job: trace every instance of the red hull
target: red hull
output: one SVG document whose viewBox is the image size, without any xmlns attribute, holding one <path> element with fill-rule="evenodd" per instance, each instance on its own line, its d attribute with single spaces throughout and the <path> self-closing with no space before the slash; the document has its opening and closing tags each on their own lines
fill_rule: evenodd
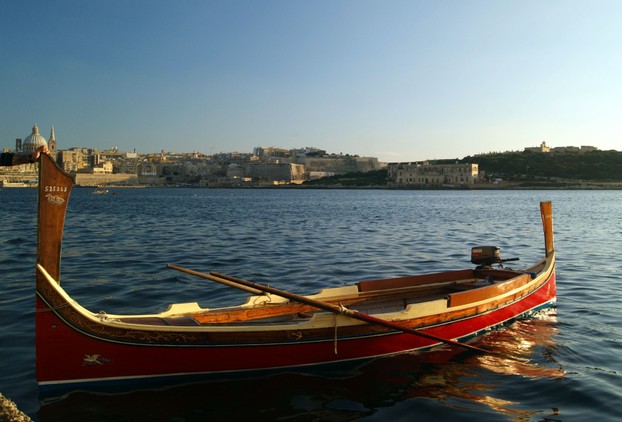
<svg viewBox="0 0 622 422">
<path fill-rule="evenodd" d="M 350 339 L 340 338 L 316 342 L 288 343 L 269 345 L 238 345 L 188 346 L 123 344 L 104 340 L 80 333 L 64 322 L 54 311 L 50 311 L 41 299 L 37 296 L 37 377 L 41 385 L 70 384 L 110 380 L 198 374 L 212 374 L 242 371 L 290 368 L 363 359 L 426 348 L 438 344 L 436 341 L 405 333 L 394 333 Z M 463 339 L 476 335 L 492 327 L 500 325 L 528 312 L 551 305 L 555 300 L 555 275 L 553 271 L 546 283 L 533 293 L 519 301 L 508 306 L 476 316 L 437 326 L 422 331 L 447 338 Z"/>
</svg>

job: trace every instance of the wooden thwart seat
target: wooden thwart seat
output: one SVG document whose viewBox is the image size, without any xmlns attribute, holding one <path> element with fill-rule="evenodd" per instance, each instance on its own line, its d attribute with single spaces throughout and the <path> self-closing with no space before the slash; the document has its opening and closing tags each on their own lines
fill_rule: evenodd
<svg viewBox="0 0 622 422">
<path fill-rule="evenodd" d="M 443 273 L 429 274 L 391 279 L 385 279 L 364 281 L 357 283 L 358 291 L 362 293 L 384 290 L 404 288 L 424 286 L 430 284 L 444 283 L 461 280 L 462 281 L 475 279 L 475 274 L 473 270 L 459 270 Z"/>
</svg>

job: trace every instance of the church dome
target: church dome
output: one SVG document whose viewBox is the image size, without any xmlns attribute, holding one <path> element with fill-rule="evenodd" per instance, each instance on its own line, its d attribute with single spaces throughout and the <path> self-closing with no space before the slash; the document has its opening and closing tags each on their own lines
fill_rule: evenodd
<svg viewBox="0 0 622 422">
<path fill-rule="evenodd" d="M 39 130 L 36 124 L 32 127 L 32 133 L 24 139 L 22 146 L 22 151 L 31 153 L 41 146 L 47 146 L 47 142 L 43 136 L 39 134 Z"/>
</svg>

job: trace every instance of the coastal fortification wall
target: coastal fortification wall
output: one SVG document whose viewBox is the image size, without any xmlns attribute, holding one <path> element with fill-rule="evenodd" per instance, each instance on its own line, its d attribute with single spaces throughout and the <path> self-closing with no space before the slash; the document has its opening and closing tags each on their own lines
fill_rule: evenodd
<svg viewBox="0 0 622 422">
<path fill-rule="evenodd" d="M 91 174 L 75 173 L 75 184 L 79 186 L 93 186 L 110 185 L 133 186 L 138 185 L 138 176 L 134 174 Z"/>
</svg>

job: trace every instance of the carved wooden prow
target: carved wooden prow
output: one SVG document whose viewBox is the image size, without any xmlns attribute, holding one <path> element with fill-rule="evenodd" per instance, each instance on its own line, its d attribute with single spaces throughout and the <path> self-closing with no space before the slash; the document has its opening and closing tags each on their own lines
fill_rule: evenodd
<svg viewBox="0 0 622 422">
<path fill-rule="evenodd" d="M 38 218 L 37 253 L 37 263 L 43 266 L 52 277 L 60 282 L 60 264 L 62 239 L 66 209 L 73 183 L 73 179 L 60 168 L 48 154 L 41 154 L 39 165 Z"/>
</svg>

